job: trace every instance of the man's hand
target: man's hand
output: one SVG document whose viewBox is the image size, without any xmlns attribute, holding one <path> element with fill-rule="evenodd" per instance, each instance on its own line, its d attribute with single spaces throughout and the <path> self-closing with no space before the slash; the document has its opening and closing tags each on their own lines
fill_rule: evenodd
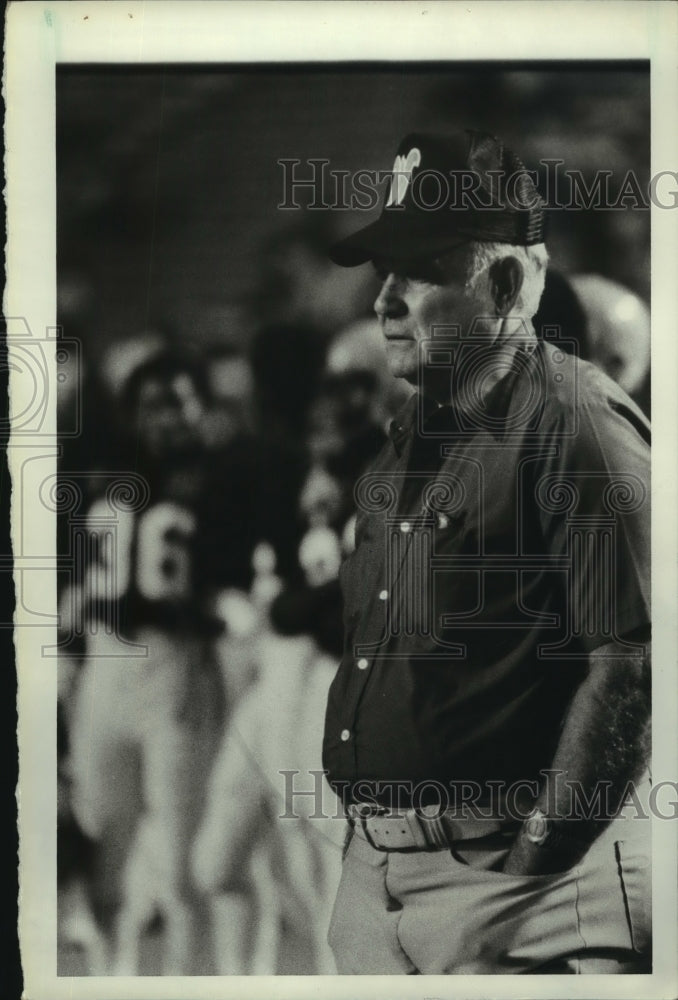
<svg viewBox="0 0 678 1000">
<path fill-rule="evenodd" d="M 527 838 L 523 827 L 505 860 L 502 870 L 506 874 L 532 876 L 550 874 L 566 871 L 577 864 L 587 851 L 589 844 L 584 841 L 572 840 L 571 844 L 561 843 L 556 847 L 531 843 Z"/>
<path fill-rule="evenodd" d="M 577 864 L 620 807 L 627 784 L 639 776 L 649 757 L 649 729 L 651 705 L 649 676 L 650 648 L 648 641 L 642 656 L 630 655 L 629 647 L 615 642 L 601 647 L 590 654 L 590 670 L 574 697 L 566 718 L 553 762 L 535 805 L 543 812 L 549 825 L 549 834 L 542 843 L 532 843 L 524 823 L 505 861 L 502 869 L 506 874 L 523 875 L 555 874 Z M 573 807 L 581 803 L 572 796 L 572 787 L 575 783 L 590 804 L 598 801 L 596 793 L 604 781 L 606 791 L 604 816 L 576 814 Z"/>
</svg>

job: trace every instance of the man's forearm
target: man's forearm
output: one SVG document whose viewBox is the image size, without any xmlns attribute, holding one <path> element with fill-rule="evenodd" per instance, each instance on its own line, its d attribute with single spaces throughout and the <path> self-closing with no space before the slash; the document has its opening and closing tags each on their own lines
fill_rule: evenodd
<svg viewBox="0 0 678 1000">
<path fill-rule="evenodd" d="M 568 712 L 551 768 L 535 804 L 547 817 L 551 834 L 543 845 L 530 842 L 525 823 L 505 862 L 504 869 L 507 873 L 539 874 L 566 869 L 579 860 L 604 827 L 605 820 L 574 814 L 572 789 L 575 784 L 589 802 L 595 799 L 598 783 L 605 782 L 606 801 L 610 818 L 620 805 L 626 787 L 641 771 L 649 756 L 650 699 L 649 666 L 649 643 L 643 657 L 629 656 L 627 647 L 612 643 L 591 653 L 589 674 L 577 691 Z"/>
</svg>

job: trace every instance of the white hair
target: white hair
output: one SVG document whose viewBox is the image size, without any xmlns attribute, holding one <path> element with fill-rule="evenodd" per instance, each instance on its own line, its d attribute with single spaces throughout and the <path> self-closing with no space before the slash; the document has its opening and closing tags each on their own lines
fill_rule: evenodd
<svg viewBox="0 0 678 1000">
<path fill-rule="evenodd" d="M 545 245 L 541 243 L 530 246 L 521 246 L 495 242 L 472 241 L 469 246 L 467 262 L 466 287 L 467 291 L 473 290 L 495 261 L 511 256 L 517 257 L 523 266 L 524 280 L 513 311 L 527 319 L 531 319 L 537 311 L 544 287 L 548 255 Z"/>
</svg>

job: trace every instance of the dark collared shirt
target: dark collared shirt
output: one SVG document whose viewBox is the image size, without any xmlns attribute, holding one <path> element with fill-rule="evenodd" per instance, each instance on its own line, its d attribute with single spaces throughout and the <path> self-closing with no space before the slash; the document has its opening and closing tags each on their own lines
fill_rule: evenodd
<svg viewBox="0 0 678 1000">
<path fill-rule="evenodd" d="M 474 414 L 434 405 L 417 393 L 392 427 L 390 439 L 357 488 L 356 548 L 340 570 L 344 601 L 345 651 L 328 698 L 323 761 L 337 792 L 361 797 L 356 781 L 402 784 L 398 799 L 408 801 L 410 788 L 428 781 L 440 783 L 532 780 L 550 766 L 567 706 L 587 667 L 587 653 L 649 623 L 649 425 L 639 409 L 606 375 L 545 342 L 519 353 L 515 371 L 504 377 Z"/>
</svg>

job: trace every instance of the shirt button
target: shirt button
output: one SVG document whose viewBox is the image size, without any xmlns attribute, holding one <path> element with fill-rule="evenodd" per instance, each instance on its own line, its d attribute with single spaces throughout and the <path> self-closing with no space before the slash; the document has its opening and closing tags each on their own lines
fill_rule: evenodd
<svg viewBox="0 0 678 1000">
<path fill-rule="evenodd" d="M 347 729 L 343 729 L 340 735 L 341 740 L 344 742 L 348 741 L 350 737 L 350 731 Z"/>
<path fill-rule="evenodd" d="M 361 658 L 357 661 L 357 665 L 360 670 L 364 670 L 368 668 L 369 664 L 368 660 L 365 658 Z"/>
<path fill-rule="evenodd" d="M 379 600 L 384 601 L 388 600 L 388 591 L 385 589 L 379 593 Z"/>
<path fill-rule="evenodd" d="M 410 531 L 411 527 L 410 523 L 407 521 L 405 521 L 401 523 L 400 528 L 401 532 L 406 533 Z"/>
</svg>

